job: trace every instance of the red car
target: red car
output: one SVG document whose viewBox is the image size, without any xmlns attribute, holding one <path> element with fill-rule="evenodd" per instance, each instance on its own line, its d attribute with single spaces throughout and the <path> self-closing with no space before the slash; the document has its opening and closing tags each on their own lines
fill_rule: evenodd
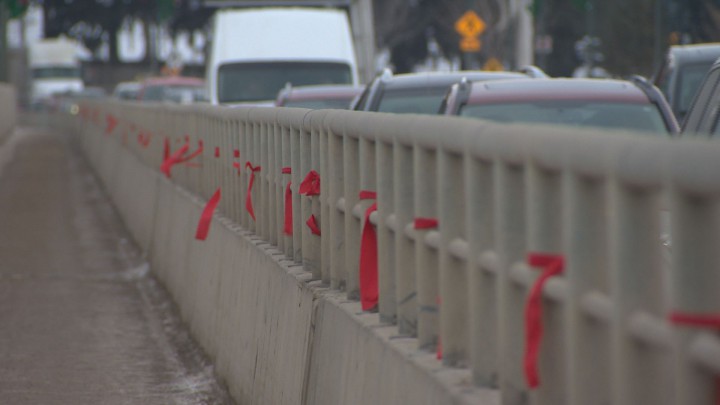
<svg viewBox="0 0 720 405">
<path fill-rule="evenodd" d="M 465 82 L 454 85 L 446 96 L 442 109 L 445 115 L 456 115 L 500 122 L 582 126 L 635 130 L 658 133 L 679 134 L 679 126 L 667 102 L 658 89 L 642 78 L 634 78 L 630 81 L 602 79 L 559 79 L 524 79 L 478 82 Z"/>
</svg>

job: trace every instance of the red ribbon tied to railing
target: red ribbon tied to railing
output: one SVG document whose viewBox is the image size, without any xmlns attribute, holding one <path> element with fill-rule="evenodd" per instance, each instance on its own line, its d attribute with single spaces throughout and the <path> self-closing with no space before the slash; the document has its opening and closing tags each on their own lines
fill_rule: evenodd
<svg viewBox="0 0 720 405">
<path fill-rule="evenodd" d="M 304 180 L 300 183 L 299 192 L 302 195 L 311 196 L 320 195 L 320 176 L 315 170 L 311 170 L 306 176 Z"/>
<path fill-rule="evenodd" d="M 414 219 L 414 229 L 418 230 L 422 230 L 431 229 L 437 228 L 439 223 L 437 219 L 433 218 L 418 217 Z"/>
<path fill-rule="evenodd" d="M 138 142 L 143 148 L 147 148 L 150 142 L 151 138 L 151 134 L 141 131 L 137 134 Z"/>
<path fill-rule="evenodd" d="M 194 152 L 189 155 L 185 157 L 182 157 L 180 161 L 176 163 L 184 163 L 189 161 L 200 155 L 204 150 L 204 143 L 202 140 L 198 140 L 198 147 Z"/>
<path fill-rule="evenodd" d="M 165 174 L 169 179 L 171 176 L 171 170 L 174 165 L 182 161 L 182 158 L 189 149 L 189 144 L 185 143 L 183 146 L 164 160 L 161 166 L 161 172 Z"/>
<path fill-rule="evenodd" d="M 213 195 L 207 202 L 200 217 L 197 228 L 195 238 L 202 241 L 206 240 L 211 222 L 213 213 L 215 210 L 221 198 L 221 190 L 222 189 L 218 188 Z"/>
<path fill-rule="evenodd" d="M 251 173 L 247 191 L 246 202 L 246 210 L 255 222 L 256 219 L 253 206 L 252 195 L 252 190 L 255 179 L 255 173 L 261 170 L 261 166 L 254 166 L 247 160 L 245 167 L 250 169 Z"/>
<path fill-rule="evenodd" d="M 110 135 L 114 129 L 115 129 L 118 124 L 118 119 L 113 115 L 108 113 L 107 115 L 106 113 L 106 126 L 105 133 L 106 135 Z"/>
<path fill-rule="evenodd" d="M 204 145 L 202 140 L 198 140 L 198 148 L 192 153 L 186 156 L 186 154 L 189 148 L 189 143 L 185 143 L 182 148 L 177 151 L 164 161 L 161 167 L 161 171 L 169 178 L 171 175 L 171 171 L 172 167 L 178 164 L 185 163 L 193 159 L 198 156 L 202 153 L 204 149 Z M 169 150 L 169 144 L 168 147 Z"/>
<path fill-rule="evenodd" d="M 170 142 L 169 138 L 165 137 L 164 139 L 163 146 L 163 160 L 167 160 L 170 156 Z"/>
<path fill-rule="evenodd" d="M 670 322 L 676 325 L 697 327 L 701 328 L 716 329 L 720 330 L 720 314 L 716 313 L 690 313 L 675 311 L 669 314 L 668 318 Z M 720 377 L 715 377 L 715 404 L 720 405 Z"/>
<path fill-rule="evenodd" d="M 314 235 L 321 236 L 321 231 L 315 215 L 311 215 L 306 224 Z"/>
<path fill-rule="evenodd" d="M 220 149 L 219 147 L 215 147 L 214 153 L 214 157 L 217 158 L 221 157 L 220 156 Z"/>
<path fill-rule="evenodd" d="M 361 240 L 359 270 L 359 278 L 360 296 L 362 309 L 366 311 L 371 310 L 377 306 L 378 302 L 378 270 L 377 239 L 374 227 L 370 221 L 370 215 L 377 210 L 377 203 L 375 202 L 365 211 L 364 223 Z M 371 199 L 376 199 L 376 193 L 371 191 L 364 190 L 359 193 L 360 200 Z"/>
<path fill-rule="evenodd" d="M 698 314 L 675 311 L 671 313 L 668 317 L 671 323 L 678 325 L 692 326 L 704 328 L 709 328 L 720 329 L 720 314 Z"/>
<path fill-rule="evenodd" d="M 291 182 L 288 182 L 285 189 L 285 195 L 284 218 L 284 233 L 287 235 L 293 235 L 293 220 L 292 199 Z M 282 167 L 282 174 L 291 174 L 291 167 Z"/>
<path fill-rule="evenodd" d="M 528 386 L 532 389 L 537 388 L 540 383 L 538 367 L 538 358 L 543 334 L 542 315 L 542 293 L 544 285 L 551 277 L 562 274 L 565 266 L 563 255 L 540 253 L 528 253 L 527 260 L 529 265 L 535 267 L 542 267 L 544 272 L 537 278 L 531 289 L 530 294 L 526 303 L 525 313 L 526 333 L 526 342 L 524 362 L 525 375 Z"/>
</svg>

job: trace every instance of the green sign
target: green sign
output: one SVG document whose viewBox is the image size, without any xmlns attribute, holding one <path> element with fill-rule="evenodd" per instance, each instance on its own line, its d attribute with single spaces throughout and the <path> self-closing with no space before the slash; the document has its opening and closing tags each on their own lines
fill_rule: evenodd
<svg viewBox="0 0 720 405">
<path fill-rule="evenodd" d="M 3 0 L 6 2 L 8 9 L 10 18 L 12 19 L 20 17 L 26 12 L 29 3 L 28 0 Z"/>
</svg>

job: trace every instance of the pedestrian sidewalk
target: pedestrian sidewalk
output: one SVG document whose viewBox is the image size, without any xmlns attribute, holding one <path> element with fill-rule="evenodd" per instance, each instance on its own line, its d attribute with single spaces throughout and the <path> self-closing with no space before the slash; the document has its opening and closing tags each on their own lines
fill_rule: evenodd
<svg viewBox="0 0 720 405">
<path fill-rule="evenodd" d="M 227 392 L 214 377 L 211 363 L 191 339 L 167 293 L 150 274 L 141 254 L 130 239 L 113 207 L 80 152 L 68 136 L 45 130 L 23 128 L 18 130 L 0 149 L 0 403 L 17 405 L 28 404 L 233 404 Z"/>
</svg>

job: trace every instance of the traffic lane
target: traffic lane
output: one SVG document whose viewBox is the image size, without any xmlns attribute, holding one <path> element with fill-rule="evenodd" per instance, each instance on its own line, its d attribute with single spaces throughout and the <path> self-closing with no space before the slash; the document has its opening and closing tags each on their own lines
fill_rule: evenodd
<svg viewBox="0 0 720 405">
<path fill-rule="evenodd" d="M 24 404 L 76 404 L 91 403 L 114 404 L 232 404 L 229 394 L 213 376 L 211 363 L 190 337 L 167 293 L 148 272 L 140 253 L 132 242 L 107 197 L 78 150 L 67 137 L 55 133 L 25 130 L 18 133 L 14 157 L 0 174 L 0 322 L 3 326 L 0 336 L 0 394 L 3 403 Z"/>
</svg>

